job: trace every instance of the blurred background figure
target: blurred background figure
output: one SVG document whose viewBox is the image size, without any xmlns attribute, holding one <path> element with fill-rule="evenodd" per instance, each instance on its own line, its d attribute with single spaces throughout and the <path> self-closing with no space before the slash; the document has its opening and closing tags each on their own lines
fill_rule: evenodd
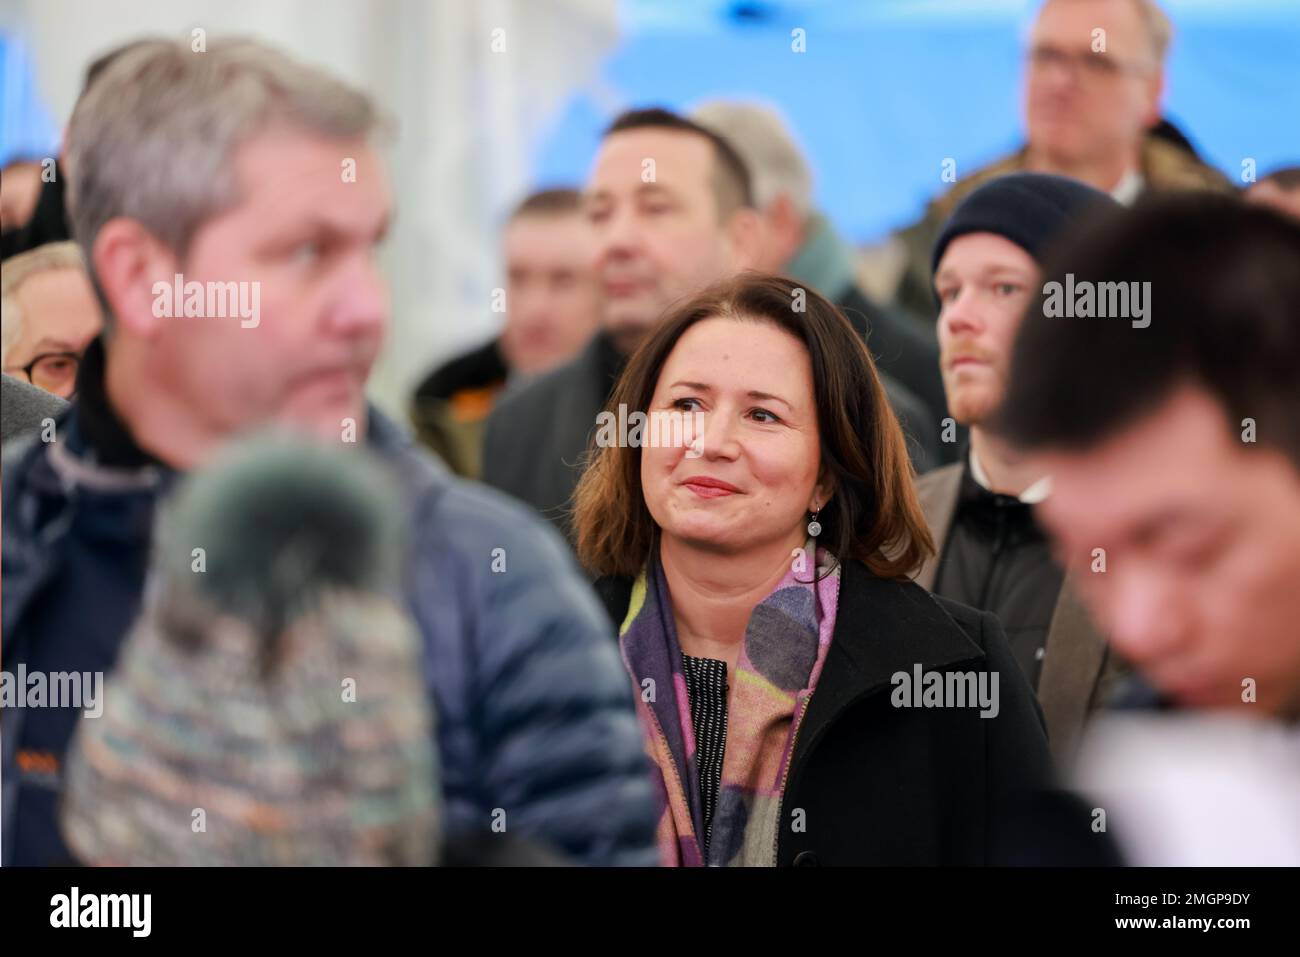
<svg viewBox="0 0 1300 957">
<path fill-rule="evenodd" d="M 749 171 L 729 143 L 693 122 L 660 108 L 626 112 L 610 125 L 592 167 L 585 198 L 587 216 L 595 235 L 595 268 L 602 295 L 601 328 L 577 358 L 504 398 L 489 417 L 484 447 L 483 480 L 531 504 L 567 534 L 569 529 L 568 504 L 582 470 L 581 460 L 618 373 L 639 344 L 653 331 L 668 304 L 716 280 L 756 264 L 762 240 L 758 214 L 753 210 Z"/>
<path fill-rule="evenodd" d="M 1015 153 L 958 179 L 954 186 L 928 206 L 923 218 L 897 235 L 906 252 L 906 264 L 895 295 L 897 303 L 917 316 L 934 319 L 936 312 L 929 281 L 929 255 L 942 224 L 963 196 L 993 177 L 1020 170 L 1054 173 L 1080 180 L 1127 204 L 1147 190 L 1202 189 L 1225 191 L 1231 188 L 1225 175 L 1201 162 L 1193 152 L 1149 131 L 1160 122 L 1166 57 L 1173 33 L 1172 24 L 1155 0 L 1049 0 L 1041 6 L 1029 37 L 1024 78 L 1024 112 L 1026 145 Z"/>
<path fill-rule="evenodd" d="M 944 158 L 955 158 L 957 178 L 1020 149 L 1026 136 L 1017 107 L 1026 32 L 1042 0 L 968 0 L 919 4 L 912 0 L 689 0 L 496 0 L 491 4 L 393 4 L 377 9 L 359 0 L 342 0 L 320 17 L 316 0 L 156 1 L 126 17 L 113 5 L 71 0 L 8 0 L 0 19 L 0 163 L 60 157 L 59 179 L 42 186 L 42 198 L 63 189 L 59 133 L 84 87 L 88 63 L 149 33 L 190 41 L 197 23 L 209 36 L 250 35 L 338 73 L 379 100 L 397 121 L 398 135 L 379 146 L 403 194 L 390 239 L 376 254 L 394 297 L 391 336 L 368 384 L 370 398 L 391 417 L 410 418 L 412 396 L 432 370 L 501 334 L 501 316 L 484 307 L 503 278 L 501 225 L 520 198 L 548 185 L 584 183 L 605 127 L 631 104 L 654 103 L 682 112 L 714 98 L 770 104 L 786 118 L 813 174 L 813 206 L 854 249 L 858 286 L 876 303 L 890 305 L 898 280 L 898 247 L 878 247 L 893 231 L 916 220 L 944 183 L 940 178 Z M 1294 50 L 1300 43 L 1300 21 L 1278 0 L 1204 0 L 1166 5 L 1178 31 L 1168 59 L 1164 117 L 1193 136 L 1202 159 L 1237 181 L 1242 158 L 1251 156 L 1262 170 L 1296 163 L 1294 138 L 1277 118 L 1300 113 L 1300 84 L 1294 83 Z M 916 261 L 922 291 L 928 243 Z M 792 45 L 793 30 L 809 42 Z"/>
<path fill-rule="evenodd" d="M 422 683 L 419 634 L 400 606 L 401 524 L 388 474 L 358 451 L 324 447 L 279 435 L 237 443 L 183 484 L 159 521 L 150 596 L 125 643 L 99 719 L 81 721 L 69 757 L 62 821 L 69 849 L 81 863 L 100 865 L 431 865 L 436 863 L 439 819 L 431 709 Z"/>
<path fill-rule="evenodd" d="M 6 259 L 43 245 L 72 240 L 72 234 L 66 206 L 65 178 L 68 174 L 67 157 L 69 146 L 65 129 L 59 157 L 43 158 L 35 168 L 35 194 L 25 217 L 11 225 L 6 216 L 0 236 L 0 259 Z M 91 85 L 116 58 L 147 41 L 135 39 L 96 56 L 85 71 L 79 98 L 84 97 Z M 33 181 L 26 168 L 20 172 L 18 192 L 13 201 L 15 205 L 26 202 L 27 190 Z M 6 184 L 10 174 L 7 168 L 4 175 Z"/>
<path fill-rule="evenodd" d="M 1079 787 L 1099 801 L 1116 833 L 1136 835 L 1127 849 L 1134 864 L 1300 864 L 1300 614 L 1300 280 L 1300 225 L 1268 209 L 1208 193 L 1187 193 L 1145 200 L 1123 217 L 1089 226 L 1044 267 L 1044 292 L 1030 303 L 1014 349 L 1006 398 L 991 427 L 1040 463 L 1054 487 L 1038 511 L 1106 636 L 1140 674 L 1115 699 L 1128 713 L 1111 717 L 1081 751 Z M 1125 317 L 1068 318 L 1043 312 L 1049 284 L 1066 282 L 1067 272 L 1078 290 L 1131 277 L 1149 283 L 1149 325 L 1137 328 Z"/>
<path fill-rule="evenodd" d="M 658 107 L 626 112 L 610 125 L 595 159 L 585 192 L 586 211 L 596 235 L 596 270 L 602 293 L 601 328 L 577 359 L 504 398 L 490 415 L 484 445 L 483 480 L 533 505 L 565 534 L 570 535 L 569 506 L 600 411 L 626 361 L 654 330 L 670 306 L 711 283 L 756 267 L 765 254 L 763 219 L 754 206 L 751 176 L 745 161 L 728 140 L 696 122 Z M 912 393 L 892 379 L 885 380 L 889 399 L 909 439 L 909 451 L 917 469 L 927 468 L 937 454 L 937 430 L 924 428 L 932 418 Z"/>
<path fill-rule="evenodd" d="M 856 279 L 856 258 L 852 246 L 840 235 L 830 220 L 813 206 L 813 178 L 807 161 L 779 113 L 768 107 L 733 101 L 709 101 L 695 108 L 691 118 L 725 138 L 739 152 L 750 170 L 755 204 L 763 220 L 763 246 L 755 267 L 760 271 L 788 276 L 811 285 L 839 307 L 867 343 L 879 371 L 912 392 L 925 408 L 925 420 L 910 423 L 913 428 L 933 431 L 940 461 L 951 461 L 954 445 L 938 442 L 944 398 L 938 367 L 938 349 L 932 332 L 912 319 L 880 305 L 864 294 Z"/>
<path fill-rule="evenodd" d="M 6 373 L 65 399 L 75 394 L 77 372 L 83 353 L 102 328 L 102 310 L 94 291 L 81 253 L 74 242 L 60 242 L 39 247 L 6 261 L 0 275 L 0 302 L 4 308 L 0 320 L 0 367 Z"/>
<path fill-rule="evenodd" d="M 438 367 L 421 384 L 414 395 L 412 417 L 420 438 L 458 473 L 475 479 L 480 475 L 483 431 L 489 413 L 506 384 L 518 385 L 574 358 L 595 332 L 599 321 L 599 293 L 592 270 L 593 238 L 576 189 L 551 189 L 528 196 L 511 214 L 501 239 L 505 273 L 505 325 L 499 337 Z"/>
<path fill-rule="evenodd" d="M 1117 663 L 1079 602 L 1076 585 L 1066 578 L 1031 510 L 1051 495 L 1051 477 L 988 431 L 985 425 L 1003 398 L 1013 342 L 1025 308 L 1038 287 L 1042 259 L 1050 247 L 1079 223 L 1120 208 L 1110 197 L 1075 180 L 1041 173 L 1014 173 L 985 182 L 963 200 L 945 224 L 932 254 L 935 294 L 941 305 L 938 329 L 949 414 L 971 430 L 959 462 L 927 473 L 918 481 L 918 493 L 938 552 L 923 565 L 916 580 L 934 593 L 997 615 L 1020 667 L 1039 696 L 1057 762 L 1067 761 L 1088 714 L 1102 701 L 1117 672 Z"/>
<path fill-rule="evenodd" d="M 16 160 L 6 165 L 0 172 L 0 234 L 23 227 L 30 220 L 41 192 L 41 164 L 39 160 Z"/>
<path fill-rule="evenodd" d="M 1271 172 L 1249 188 L 1246 193 L 1247 200 L 1268 206 L 1296 220 L 1300 220 L 1300 166 L 1292 166 L 1278 169 Z"/>
</svg>

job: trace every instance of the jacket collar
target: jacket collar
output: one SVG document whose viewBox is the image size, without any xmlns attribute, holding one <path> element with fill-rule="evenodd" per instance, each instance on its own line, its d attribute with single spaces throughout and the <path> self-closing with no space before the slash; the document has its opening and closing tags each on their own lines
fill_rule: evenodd
<svg viewBox="0 0 1300 957">
<path fill-rule="evenodd" d="M 627 357 L 618 352 L 609 336 L 602 330 L 593 336 L 581 356 L 581 362 L 590 372 L 593 383 L 599 392 L 599 404 L 603 408 L 627 361 Z"/>
<path fill-rule="evenodd" d="M 840 605 L 830 653 L 839 659 L 840 681 L 819 686 L 818 693 L 832 705 L 847 704 L 853 699 L 890 685 L 893 675 L 901 671 L 910 674 L 918 664 L 925 671 L 941 669 L 955 663 L 983 657 L 983 650 L 966 635 L 930 593 L 913 582 L 877 578 L 861 561 L 845 562 Z M 831 676 L 830 660 L 822 680 Z"/>
<path fill-rule="evenodd" d="M 912 675 L 918 666 L 921 672 L 939 671 L 958 662 L 975 661 L 985 656 L 981 647 L 971 640 L 928 592 L 913 582 L 877 578 L 859 561 L 845 563 L 838 615 L 831 645 L 818 686 L 811 696 L 787 776 L 792 787 L 823 734 L 832 726 L 841 713 L 860 700 L 886 690 L 897 672 Z"/>
<path fill-rule="evenodd" d="M 77 378 L 77 419 L 88 454 L 97 464 L 117 469 L 167 468 L 164 464 L 141 448 L 109 402 L 105 385 L 105 364 L 106 360 L 103 335 L 90 342 L 82 359 Z"/>
<path fill-rule="evenodd" d="M 122 476 L 134 472 L 149 474 L 157 472 L 167 473 L 176 471 L 140 447 L 109 401 L 104 384 L 105 353 L 102 336 L 92 341 L 84 354 L 78 375 L 75 407 L 76 441 L 58 457 L 63 465 L 76 470 L 78 475 L 115 484 L 122 481 Z M 372 406 L 367 404 L 367 444 L 382 454 L 394 453 L 407 449 L 412 444 L 398 426 Z M 68 470 L 54 463 L 60 471 Z"/>
</svg>

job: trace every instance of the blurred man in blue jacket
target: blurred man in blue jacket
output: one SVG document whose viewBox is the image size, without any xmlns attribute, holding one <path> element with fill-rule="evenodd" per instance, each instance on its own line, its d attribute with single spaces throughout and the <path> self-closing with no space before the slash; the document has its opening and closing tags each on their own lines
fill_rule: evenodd
<svg viewBox="0 0 1300 957">
<path fill-rule="evenodd" d="M 9 451 L 4 467 L 3 586 L 4 668 L 27 677 L 3 719 L 3 863 L 48 864 L 69 857 L 55 823 L 66 747 L 84 711 L 28 685 L 61 674 L 107 673 L 141 607 L 156 508 L 182 473 L 201 467 L 231 439 L 256 427 L 286 427 L 330 443 L 364 444 L 388 464 L 403 491 L 411 542 L 404 575 L 407 607 L 423 638 L 425 678 L 436 708 L 446 830 L 524 837 L 591 864 L 654 864 L 653 801 L 631 694 L 601 612 L 558 538 L 522 508 L 489 490 L 455 480 L 365 402 L 364 387 L 388 322 L 387 294 L 374 259 L 391 211 L 384 169 L 369 140 L 379 115 L 365 95 L 252 41 L 210 42 L 202 55 L 180 42 L 149 41 L 118 57 L 79 103 L 71 121 L 69 202 L 72 224 L 106 305 L 106 331 L 82 360 L 77 405 L 58 419 L 58 440 Z"/>
</svg>

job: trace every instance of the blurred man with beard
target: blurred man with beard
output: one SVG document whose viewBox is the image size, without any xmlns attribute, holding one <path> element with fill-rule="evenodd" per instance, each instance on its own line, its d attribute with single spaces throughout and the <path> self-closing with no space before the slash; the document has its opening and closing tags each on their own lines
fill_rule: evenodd
<svg viewBox="0 0 1300 957">
<path fill-rule="evenodd" d="M 152 41 L 115 58 L 78 104 L 70 126 L 69 212 L 105 309 L 105 333 L 89 347 L 80 367 L 77 401 L 58 423 L 58 441 L 29 446 L 6 457 L 3 494 L 4 664 L 31 674 L 112 672 L 123 639 L 142 606 L 156 508 L 183 474 L 206 466 L 228 442 L 254 429 L 279 428 L 345 449 L 364 445 L 391 472 L 410 537 L 401 568 L 403 606 L 418 630 L 425 689 L 435 705 L 447 834 L 481 831 L 498 822 L 579 862 L 653 864 L 654 808 L 630 691 L 600 610 L 558 538 L 525 510 L 480 486 L 454 480 L 365 400 L 366 381 L 385 334 L 390 304 L 376 258 L 393 207 L 385 170 L 374 142 L 381 114 L 365 94 L 254 41 L 217 39 L 197 54 L 186 42 Z M 82 712 L 73 707 L 7 708 L 3 721 L 3 863 L 46 864 L 68 856 L 55 825 L 65 750 Z M 192 542 L 190 561 L 199 562 L 205 542 Z"/>
</svg>

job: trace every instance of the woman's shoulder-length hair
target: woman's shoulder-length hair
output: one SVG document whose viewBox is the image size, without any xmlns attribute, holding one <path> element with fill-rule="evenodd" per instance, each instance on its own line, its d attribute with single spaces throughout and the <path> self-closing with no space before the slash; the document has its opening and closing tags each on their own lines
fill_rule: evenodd
<svg viewBox="0 0 1300 957">
<path fill-rule="evenodd" d="M 605 410 L 616 416 L 620 406 L 647 414 L 662 368 L 679 339 L 696 322 L 717 317 L 775 325 L 802 342 L 810 357 L 823 469 L 833 484 L 833 493 L 818 517 L 823 530 L 818 542 L 840 560 L 858 559 L 880 578 L 910 577 L 935 550 L 917 495 L 904 435 L 864 342 L 841 312 L 821 295 L 789 278 L 748 272 L 716 284 L 674 307 L 631 357 L 609 399 Z M 635 576 L 647 560 L 658 530 L 644 501 L 640 475 L 640 448 L 618 443 L 596 446 L 594 438 L 574 497 L 573 523 L 579 562 L 595 576 Z"/>
</svg>

